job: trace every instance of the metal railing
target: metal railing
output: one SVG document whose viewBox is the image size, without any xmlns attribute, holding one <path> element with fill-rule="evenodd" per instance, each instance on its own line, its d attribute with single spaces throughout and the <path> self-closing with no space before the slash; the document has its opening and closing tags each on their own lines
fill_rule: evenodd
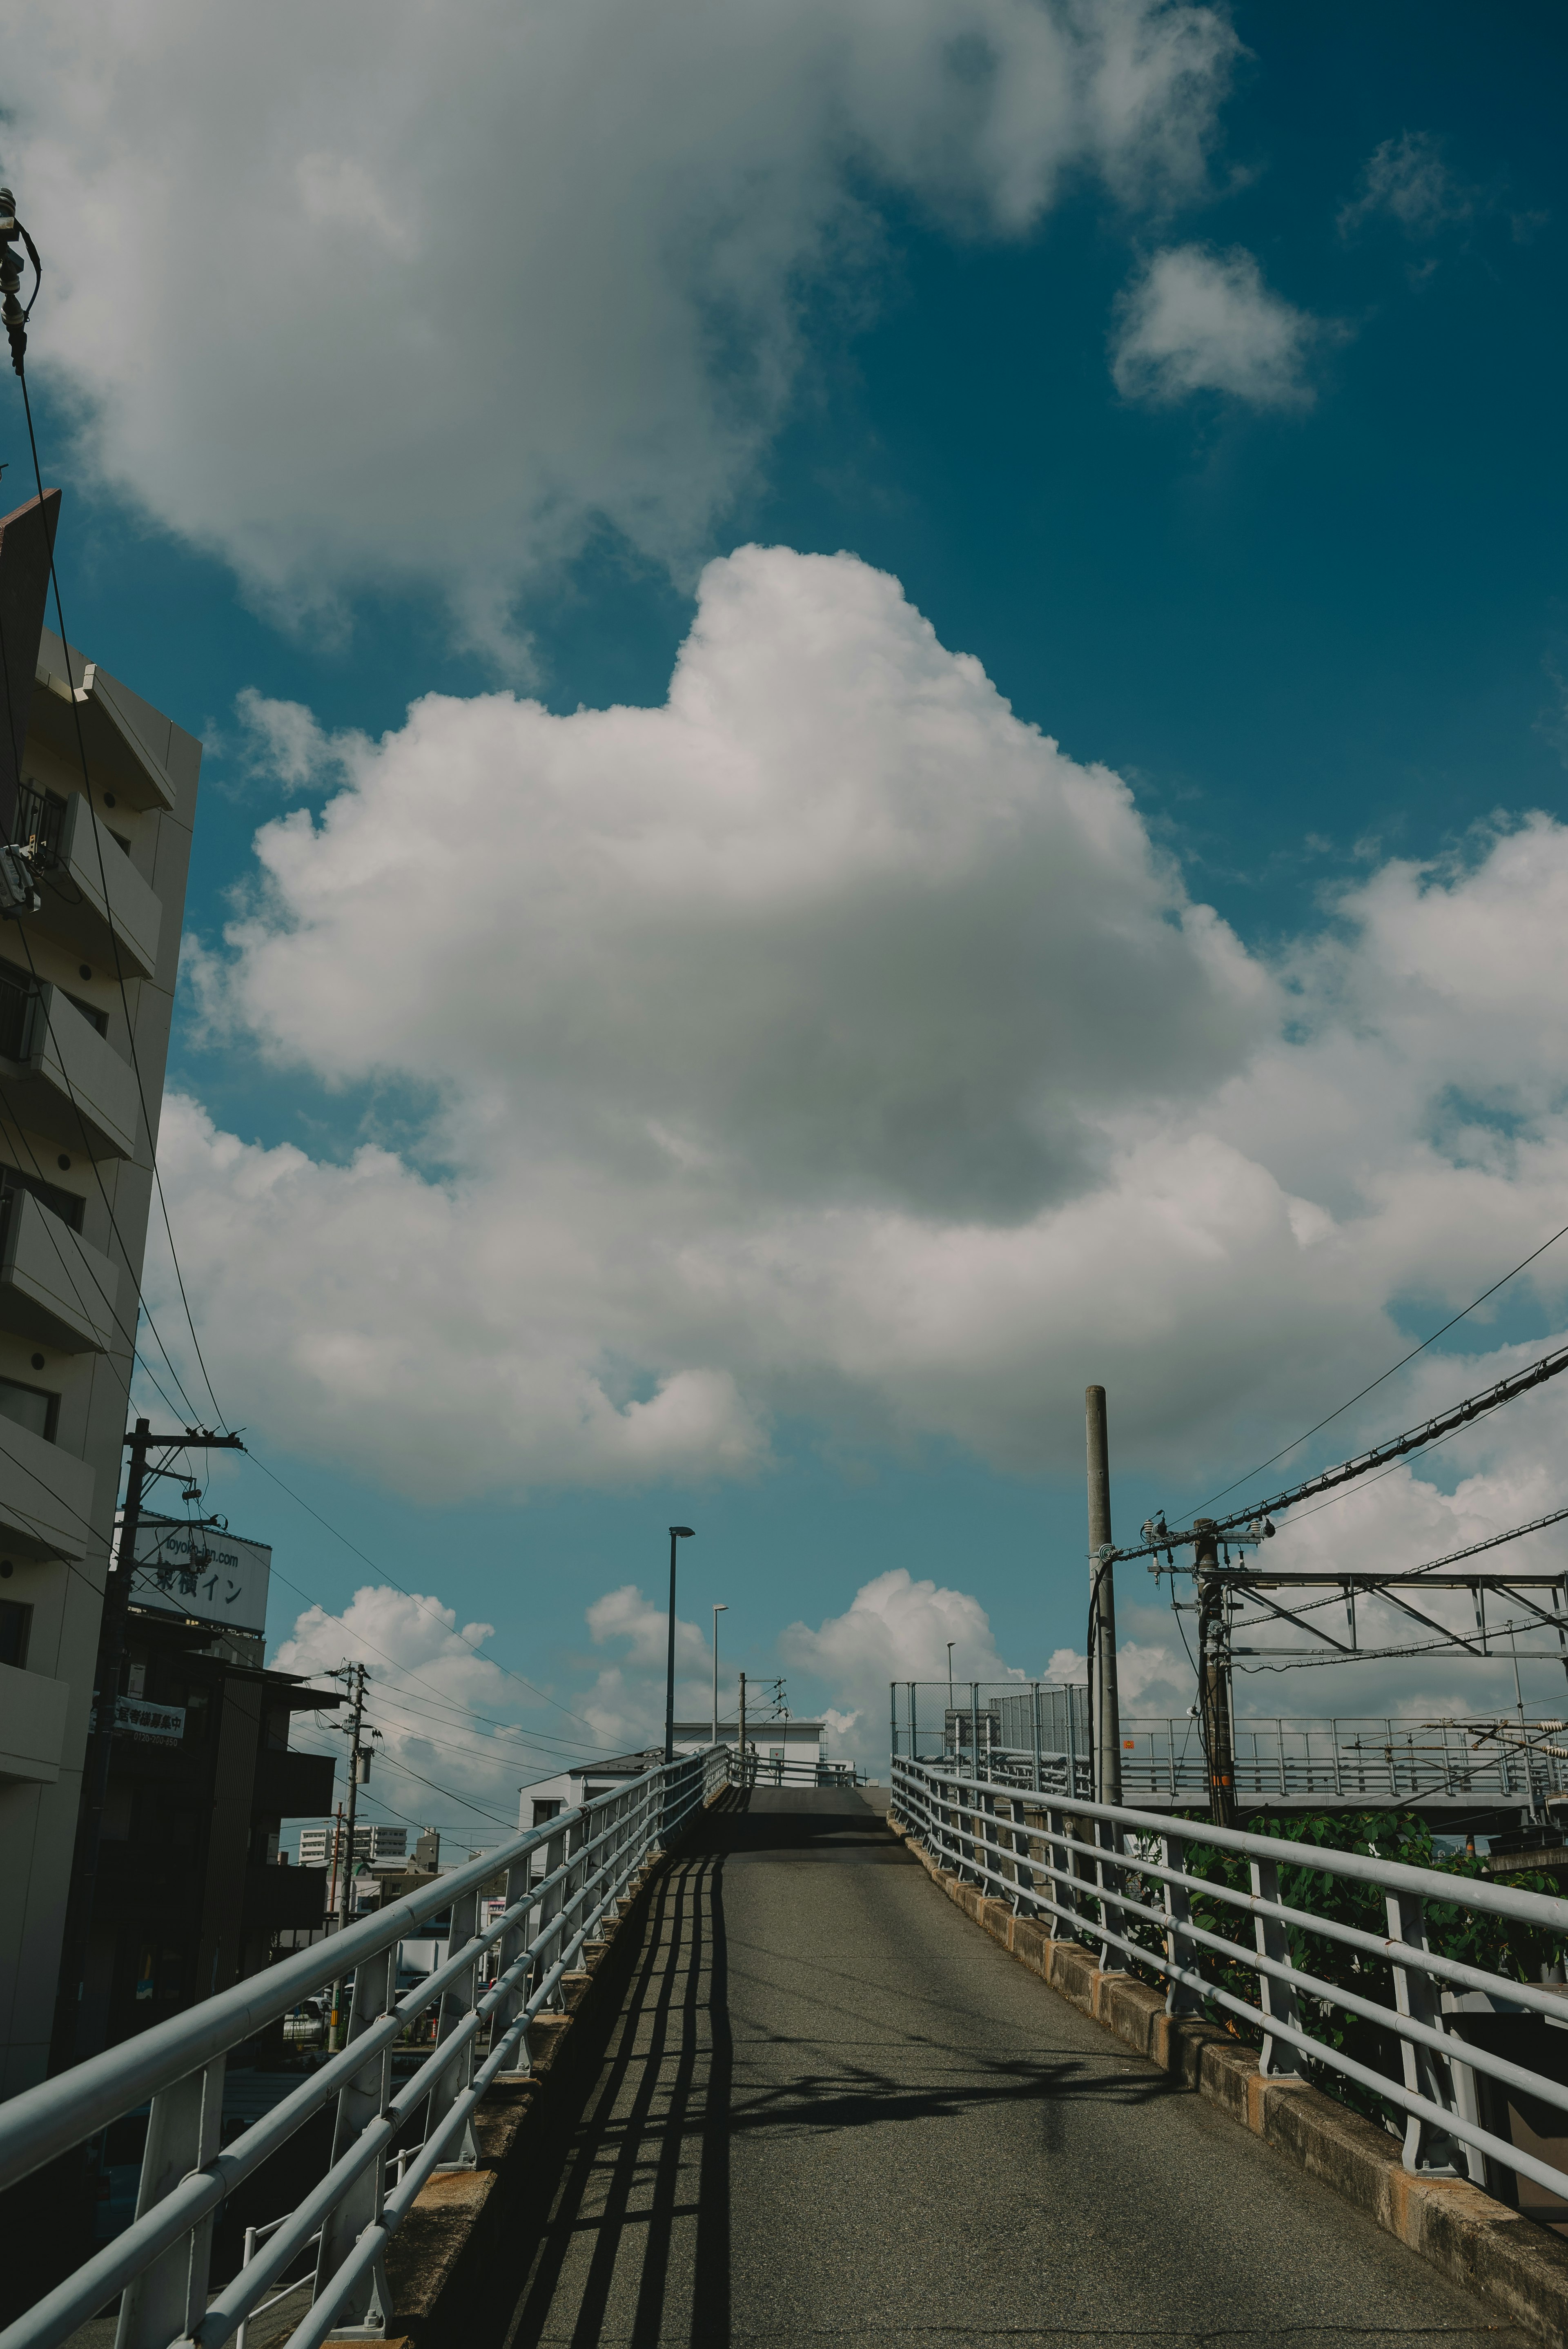
<svg viewBox="0 0 1568 2349">
<path fill-rule="evenodd" d="M 530 2023 L 562 2000 L 562 1983 L 653 1851 L 669 1841 L 729 1775 L 729 1754 L 720 1746 L 679 1758 L 536 1828 L 347 1930 L 0 2106 L 0 2190 L 87 2141 L 151 2098 L 137 2212 L 132 2225 L 0 2333 L 0 2349 L 51 2349 L 121 2292 L 116 2349 L 217 2348 L 255 2314 L 276 2282 L 319 2235 L 310 2310 L 292 2333 L 291 2349 L 315 2349 L 339 2324 L 379 2333 L 392 2311 L 383 2265 L 385 2247 L 435 2171 L 475 2166 L 474 2110 L 499 2075 L 527 2068 Z M 353 1973 L 347 2044 L 252 2127 L 219 2146 L 226 2058 L 310 1995 Z M 251 2243 L 238 2272 L 210 2295 L 211 2230 L 219 2205 L 319 2112 L 336 2106 L 329 2167 L 281 2223 Z M 396 1995 L 398 1944 L 449 1908 L 449 1958 L 401 2000 Z M 393 2090 L 394 2046 L 431 2007 L 437 2010 L 437 2042 L 406 2083 Z M 387 2171 L 423 2106 L 423 2135 L 388 2190 Z M 481 1927 L 480 1890 L 501 1873 L 505 1907 Z M 531 1860 L 542 1845 L 545 1872 L 531 1882 Z M 480 1984 L 492 1951 L 495 1979 Z"/>
<path fill-rule="evenodd" d="M 1002 1784 L 1039 1792 L 1092 1795 L 1094 1780 L 1086 1686 L 1012 1680 L 999 1683 L 954 1682 L 891 1683 L 891 1752 L 895 1755 L 971 1765 L 977 1755 L 982 1775 Z"/>
<path fill-rule="evenodd" d="M 852 1788 L 864 1782 L 852 1762 L 771 1754 L 760 1750 L 748 1737 L 744 1777 L 738 1756 L 733 1766 L 738 1781 L 750 1786 L 830 1787 Z"/>
<path fill-rule="evenodd" d="M 1434 1798 L 1522 1804 L 1568 1791 L 1568 1761 L 1542 1740 L 1548 1724 L 1528 1723 L 1513 1744 L 1499 1735 L 1496 1722 L 1380 1717 L 1243 1719 L 1233 1723 L 1233 1784 L 1239 1799 L 1264 1802 L 1328 1802 L 1368 1807 Z M 1198 1723 L 1193 1719 L 1153 1720 L 1122 1720 L 1121 1785 L 1124 1797 L 1161 1795 L 1208 1804 L 1209 1782 Z"/>
<path fill-rule="evenodd" d="M 1561 2135 L 1568 2138 L 1568 2084 L 1530 2069 L 1463 2035 L 1464 2010 L 1535 2016 L 1568 2027 L 1568 1991 L 1495 1973 L 1430 1948 L 1425 1912 L 1429 1901 L 1456 1906 L 1560 1939 L 1568 1935 L 1568 1900 L 1361 1855 L 1081 1800 L 1057 1806 L 945 1764 L 892 1756 L 892 1815 L 946 1868 L 1025 1914 L 1066 1929 L 1066 1937 L 1097 1947 L 1102 1970 L 1117 1956 L 1165 1980 L 1167 2013 L 1195 2015 L 1212 2005 L 1261 2035 L 1260 2070 L 1267 2076 L 1295 2076 L 1305 2063 L 1330 2070 L 1405 2115 L 1404 2167 L 1487 2182 L 1489 2163 L 1545 2191 L 1556 2215 L 1568 2215 L 1568 2173 L 1503 2135 L 1510 2096 L 1563 2116 Z M 1382 1935 L 1281 1900 L 1281 1867 L 1354 1880 L 1382 1892 L 1387 1930 Z M 1392 1969 L 1393 2005 L 1293 1962 L 1287 1935 L 1309 1933 L 1356 1953 L 1357 1980 L 1373 1988 L 1367 1960 Z M 1401 2078 L 1377 2070 L 1307 2028 L 1308 2019 L 1336 2013 L 1357 2017 L 1399 2042 Z M 1197 1849 L 1246 1860 L 1251 1891 L 1192 1872 L 1185 1861 Z M 1255 1978 L 1255 1996 L 1242 1996 L 1200 1970 L 1202 1954 Z M 1194 1899 L 1233 1911 L 1252 1944 L 1195 1920 Z M 1532 2121 L 1538 2145 L 1553 2135 Z"/>
</svg>

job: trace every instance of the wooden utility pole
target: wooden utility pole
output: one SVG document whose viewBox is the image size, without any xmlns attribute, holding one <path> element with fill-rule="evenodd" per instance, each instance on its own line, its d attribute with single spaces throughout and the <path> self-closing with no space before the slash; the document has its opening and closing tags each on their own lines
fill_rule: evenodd
<svg viewBox="0 0 1568 2349">
<path fill-rule="evenodd" d="M 1119 1716 L 1112 1569 L 1108 1553 L 1112 1545 L 1106 1391 L 1093 1384 L 1086 1390 L 1088 1506 L 1091 1583 L 1089 1606 L 1094 1643 L 1088 1662 L 1095 1720 L 1095 1799 L 1112 1806 L 1121 1801 Z"/>
<path fill-rule="evenodd" d="M 1200 1537 L 1195 1545 L 1194 1562 L 1199 1607 L 1201 1722 L 1209 1782 L 1211 1819 L 1227 1827 L 1237 1825 L 1235 1796 L 1228 1631 L 1225 1618 L 1225 1588 L 1220 1576 L 1217 1531 L 1212 1519 L 1197 1518 L 1193 1528 Z"/>
</svg>

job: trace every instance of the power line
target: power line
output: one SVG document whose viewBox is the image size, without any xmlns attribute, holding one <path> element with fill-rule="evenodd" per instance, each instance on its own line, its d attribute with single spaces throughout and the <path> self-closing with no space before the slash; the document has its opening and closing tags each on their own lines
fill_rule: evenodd
<svg viewBox="0 0 1568 2349">
<path fill-rule="evenodd" d="M 1422 1454 L 1523 1394 L 1568 1370 L 1568 1347 L 1563 1347 L 1415 1427 L 1260 1503 L 1252 1504 L 1219 1521 L 1206 1521 L 1206 1529 L 1218 1537 L 1262 1521 L 1315 1495 L 1358 1479 L 1375 1470 L 1388 1473 L 1412 1456 Z M 1152 1556 L 1199 1538 L 1195 1533 L 1149 1528 L 1146 1541 L 1111 1552 L 1113 1561 Z"/>
<path fill-rule="evenodd" d="M 1255 1467 L 1195 1506 L 1191 1514 L 1194 1516 L 1275 1463 L 1343 1413 L 1420 1354 L 1540 1257 L 1568 1233 L 1566 1224 L 1476 1299 L 1385 1371 L 1330 1413 Z"/>
<path fill-rule="evenodd" d="M 295 1492 L 253 1451 L 247 1449 L 245 1455 L 285 1493 L 390 1587 L 440 1623 L 449 1634 L 462 1640 L 464 1636 L 446 1622 L 443 1612 L 396 1581 L 383 1568 Z M 482 1659 L 545 1702 L 592 1730 L 594 1725 L 540 1689 L 527 1678 L 491 1656 Z M 480 1652 L 473 1641 L 462 1640 L 476 1656 Z"/>
<path fill-rule="evenodd" d="M 151 1169 L 181 1297 L 196 1356 L 221 1430 L 229 1431 L 206 1368 L 184 1284 L 157 1160 L 153 1126 L 140 1070 L 103 852 L 102 837 L 93 805 L 93 789 L 75 681 L 71 675 L 71 654 L 52 543 L 47 544 L 49 574 L 64 654 L 79 759 L 89 811 L 95 817 L 93 832 L 116 978 L 127 1024 L 130 1061 L 147 1133 Z M 38 499 L 44 500 L 41 469 L 25 370 L 18 357 L 16 370 L 21 390 Z"/>
</svg>

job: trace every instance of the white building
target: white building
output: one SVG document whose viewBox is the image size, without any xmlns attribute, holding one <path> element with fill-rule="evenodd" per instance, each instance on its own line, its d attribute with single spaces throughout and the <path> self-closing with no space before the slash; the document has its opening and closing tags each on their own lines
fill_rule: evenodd
<svg viewBox="0 0 1568 2349">
<path fill-rule="evenodd" d="M 355 1862 L 403 1861 L 407 1856 L 407 1828 L 373 1823 L 355 1827 L 352 1855 Z M 335 1825 L 308 1826 L 300 1831 L 299 1865 L 331 1867 L 341 1828 Z"/>
<path fill-rule="evenodd" d="M 58 492 L 0 518 L 0 617 L 9 688 L 0 725 L 0 845 L 14 844 L 40 909 L 0 922 L 0 2095 L 12 2095 L 44 2077 L 49 2056 L 127 1415 L 127 1402 L 201 755 L 198 740 L 41 626 Z M 89 1992 L 104 1960 L 95 1941 L 86 1959 Z"/>
<path fill-rule="evenodd" d="M 570 1765 L 566 1770 L 520 1789 L 519 1826 L 523 1832 L 615 1787 L 663 1762 L 663 1741 L 654 1747 L 597 1762 Z M 812 1785 L 824 1758 L 825 1723 L 815 1719 L 757 1719 L 748 1712 L 746 1742 L 758 1784 Z M 712 1741 L 712 1717 L 699 1722 L 686 1720 L 674 1723 L 674 1742 L 677 1754 L 703 1751 Z M 738 1743 L 738 1721 L 733 1715 L 719 1722 L 719 1740 L 734 1748 Z"/>
</svg>

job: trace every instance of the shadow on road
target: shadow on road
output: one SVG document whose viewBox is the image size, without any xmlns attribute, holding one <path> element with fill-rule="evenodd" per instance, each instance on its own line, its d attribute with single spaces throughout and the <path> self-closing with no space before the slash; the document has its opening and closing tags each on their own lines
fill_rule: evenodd
<svg viewBox="0 0 1568 2349">
<path fill-rule="evenodd" d="M 893 1837 L 849 1808 L 795 1808 L 776 1795 L 762 1807 L 734 1797 L 703 1822 L 700 1848 L 677 1860 L 656 1888 L 639 1962 L 564 2152 L 558 2192 L 534 2239 L 527 2284 L 506 2338 L 506 2349 L 532 2349 L 544 2341 L 587 2349 L 608 2340 L 648 2349 L 683 2338 L 706 2349 L 729 2342 L 731 2330 L 731 2150 L 738 2140 L 888 2127 L 973 2110 L 1086 2098 L 1128 2106 L 1167 2093 L 1166 2084 L 1138 2068 L 1057 2054 L 1053 2061 L 968 2055 L 962 2073 L 901 2078 L 857 2052 L 823 2069 L 821 2047 L 801 2044 L 802 2071 L 770 2082 L 750 2077 L 738 2103 L 725 1894 L 726 1862 L 757 1852 L 861 1858 L 861 1848 L 885 1848 L 892 1864 L 915 1865 Z M 908 2045 L 931 2045 L 916 2032 Z"/>
</svg>

